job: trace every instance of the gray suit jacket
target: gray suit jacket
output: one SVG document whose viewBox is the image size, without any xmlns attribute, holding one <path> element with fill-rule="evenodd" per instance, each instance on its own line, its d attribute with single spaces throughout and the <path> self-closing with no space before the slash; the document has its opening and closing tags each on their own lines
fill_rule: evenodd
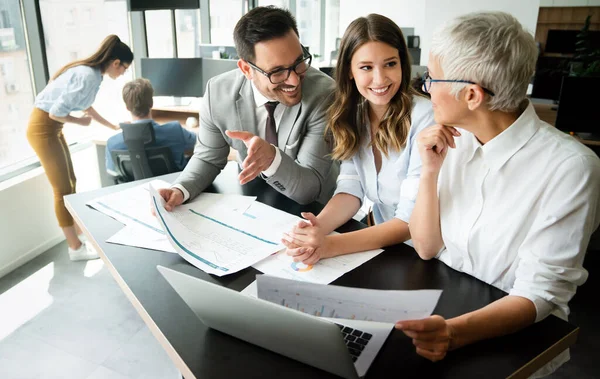
<svg viewBox="0 0 600 379">
<path fill-rule="evenodd" d="M 310 68 L 302 82 L 302 99 L 300 104 L 285 109 L 278 129 L 278 144 L 281 154 L 281 163 L 275 174 L 265 179 L 268 184 L 281 193 L 299 203 L 305 204 L 315 200 L 325 204 L 333 194 L 340 165 L 330 159 L 330 149 L 324 138 L 326 123 L 326 111 L 333 98 L 334 81 L 316 69 Z M 238 69 L 214 77 L 209 81 L 199 110 L 200 122 L 198 137 L 193 156 L 175 183 L 183 186 L 190 193 L 190 199 L 194 198 L 210 185 L 226 164 L 230 146 L 237 150 L 241 162 L 247 157 L 247 149 L 243 141 L 229 138 L 224 131 L 247 131 L 258 136 L 258 131 L 255 113 L 255 103 L 251 83 Z"/>
</svg>

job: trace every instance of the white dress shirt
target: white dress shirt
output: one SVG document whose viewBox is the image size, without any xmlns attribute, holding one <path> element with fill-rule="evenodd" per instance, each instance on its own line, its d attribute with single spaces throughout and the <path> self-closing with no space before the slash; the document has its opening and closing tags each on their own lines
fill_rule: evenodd
<svg viewBox="0 0 600 379">
<path fill-rule="evenodd" d="M 507 129 L 483 146 L 472 134 L 461 129 L 461 137 L 455 138 L 457 149 L 450 149 L 441 169 L 438 185 L 442 237 L 445 246 L 437 258 L 454 269 L 467 273 L 512 295 L 524 297 L 532 301 L 537 311 L 536 323 L 552 313 L 567 321 L 569 310 L 568 303 L 575 293 L 577 287 L 586 281 L 588 274 L 582 265 L 591 234 L 598 227 L 600 212 L 600 160 L 592 151 L 571 137 L 539 119 L 529 102 L 520 117 Z M 569 359 L 568 349 L 534 375 L 545 376 Z"/>
<path fill-rule="evenodd" d="M 534 303 L 537 311 L 536 321 L 542 320 L 551 312 L 566 320 L 569 313 L 568 303 L 575 293 L 577 287 L 586 281 L 588 274 L 582 265 L 590 236 L 599 224 L 600 208 L 600 160 L 593 152 L 570 136 L 540 120 L 530 102 L 513 125 L 484 145 L 480 144 L 472 133 L 461 130 L 462 137 L 455 138 L 457 149 L 450 149 L 441 169 L 438 185 L 442 236 L 445 246 L 437 258 L 457 270 L 470 274 L 511 294 L 527 298 Z"/>
</svg>

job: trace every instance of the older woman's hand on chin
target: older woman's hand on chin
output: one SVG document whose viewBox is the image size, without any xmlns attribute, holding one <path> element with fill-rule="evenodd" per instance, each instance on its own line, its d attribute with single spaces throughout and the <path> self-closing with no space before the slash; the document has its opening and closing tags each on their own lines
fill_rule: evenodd
<svg viewBox="0 0 600 379">
<path fill-rule="evenodd" d="M 434 315 L 427 318 L 419 320 L 409 320 L 397 322 L 395 328 L 403 331 L 407 336 L 411 338 L 418 354 L 434 362 L 443 359 L 446 355 L 448 351 L 452 349 L 452 342 L 453 330 L 447 321 L 442 316 Z"/>
<path fill-rule="evenodd" d="M 438 173 L 445 158 L 449 148 L 456 148 L 454 138 L 462 135 L 455 127 L 437 124 L 427 128 L 420 132 L 417 138 L 417 142 L 420 155 L 422 159 L 422 170 L 434 173 Z"/>
</svg>

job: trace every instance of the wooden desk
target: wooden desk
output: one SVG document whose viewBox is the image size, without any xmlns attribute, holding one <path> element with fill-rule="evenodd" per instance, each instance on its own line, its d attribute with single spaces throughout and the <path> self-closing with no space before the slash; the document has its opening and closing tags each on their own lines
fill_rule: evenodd
<svg viewBox="0 0 600 379">
<path fill-rule="evenodd" d="M 197 107 L 187 106 L 164 106 L 160 107 L 152 107 L 152 113 L 153 119 L 159 123 L 165 123 L 171 121 L 179 121 L 181 125 L 185 127 L 187 118 L 192 116 L 199 120 L 199 113 Z"/>
<path fill-rule="evenodd" d="M 116 281 L 185 378 L 333 378 L 333 375 L 208 328 L 201 322 L 156 269 L 157 264 L 240 291 L 253 281 L 258 271 L 251 268 L 220 278 L 209 275 L 188 264 L 179 255 L 105 243 L 107 239 L 122 228 L 122 224 L 86 206 L 85 203 L 97 197 L 140 184 L 135 182 L 64 197 L 67 207 L 99 253 Z M 480 342 L 449 353 L 443 361 L 433 363 L 417 355 L 410 339 L 399 331 L 393 331 L 368 372 L 367 378 L 387 378 L 399 376 L 409 378 L 525 378 L 576 341 L 578 328 L 552 315 L 544 320 L 512 335 Z M 380 255 L 335 281 L 336 285 L 381 289 L 444 289 L 434 313 L 449 318 L 480 308 L 507 294 L 474 278 L 456 271 L 437 260 L 424 261 L 419 258 L 411 247 L 404 244 L 388 248 Z M 230 163 L 208 191 L 259 196 L 257 200 L 298 215 L 300 211 L 317 212 L 323 207 L 316 203 L 306 206 L 301 206 L 273 190 L 259 178 L 241 187 L 237 181 L 237 165 Z M 339 231 L 346 231 L 365 226 L 353 220 Z M 170 174 L 161 178 L 171 182 L 178 174 Z"/>
</svg>

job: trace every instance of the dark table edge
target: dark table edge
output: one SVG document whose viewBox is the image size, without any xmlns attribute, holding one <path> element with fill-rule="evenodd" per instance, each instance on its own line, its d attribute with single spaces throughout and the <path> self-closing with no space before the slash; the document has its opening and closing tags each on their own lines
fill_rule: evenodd
<svg viewBox="0 0 600 379">
<path fill-rule="evenodd" d="M 580 328 L 576 327 L 573 331 L 554 344 L 511 375 L 506 379 L 515 379 L 528 378 L 538 370 L 555 358 L 560 354 L 571 346 L 574 345 L 577 340 Z"/>
</svg>

